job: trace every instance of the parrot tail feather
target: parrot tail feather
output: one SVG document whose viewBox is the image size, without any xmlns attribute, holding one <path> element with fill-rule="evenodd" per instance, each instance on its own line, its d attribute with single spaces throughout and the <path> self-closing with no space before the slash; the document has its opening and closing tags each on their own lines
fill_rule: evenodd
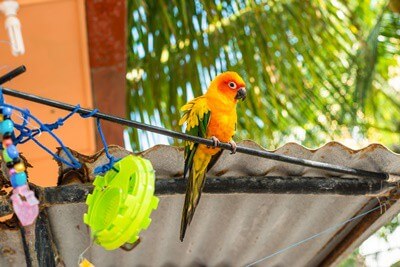
<svg viewBox="0 0 400 267">
<path fill-rule="evenodd" d="M 205 182 L 206 174 L 206 170 L 196 173 L 192 168 L 190 171 L 187 188 L 186 192 L 185 201 L 183 208 L 182 215 L 180 233 L 180 239 L 182 243 L 185 236 L 186 229 L 191 222 L 200 199 L 202 190 L 204 186 Z"/>
</svg>

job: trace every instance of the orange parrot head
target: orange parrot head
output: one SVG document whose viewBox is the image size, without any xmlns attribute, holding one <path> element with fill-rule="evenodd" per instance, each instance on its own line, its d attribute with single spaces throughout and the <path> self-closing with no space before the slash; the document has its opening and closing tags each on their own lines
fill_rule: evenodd
<svg viewBox="0 0 400 267">
<path fill-rule="evenodd" d="M 240 99 L 244 100 L 246 97 L 246 92 L 245 83 L 238 73 L 230 71 L 219 74 L 213 81 L 212 81 L 208 90 L 207 94 L 212 94 L 218 97 L 225 97 L 232 101 L 236 103 Z"/>
</svg>

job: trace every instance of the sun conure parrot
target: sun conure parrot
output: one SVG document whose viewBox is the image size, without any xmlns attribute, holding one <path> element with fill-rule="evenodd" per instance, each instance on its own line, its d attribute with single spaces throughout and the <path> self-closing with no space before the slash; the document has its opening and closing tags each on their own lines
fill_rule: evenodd
<svg viewBox="0 0 400 267">
<path fill-rule="evenodd" d="M 214 143 L 214 147 L 207 147 L 206 145 L 187 142 L 185 148 L 184 180 L 189 171 L 189 176 L 184 205 L 182 213 L 180 236 L 180 240 L 183 241 L 186 229 L 193 217 L 196 208 L 199 202 L 207 171 L 211 169 L 222 153 L 222 149 L 216 147 L 219 142 L 226 142 L 231 144 L 232 148 L 232 153 L 236 153 L 236 143 L 231 139 L 235 133 L 237 121 L 236 105 L 239 99 L 245 100 L 246 94 L 245 84 L 242 78 L 235 72 L 226 72 L 217 76 L 211 83 L 205 94 L 190 101 L 181 108 L 183 115 L 178 124 L 182 125 L 186 122 L 186 133 L 205 138 L 211 138 Z"/>
</svg>

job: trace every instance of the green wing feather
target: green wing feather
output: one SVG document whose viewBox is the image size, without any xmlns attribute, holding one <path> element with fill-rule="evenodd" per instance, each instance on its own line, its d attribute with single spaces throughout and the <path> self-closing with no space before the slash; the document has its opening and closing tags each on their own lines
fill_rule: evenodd
<svg viewBox="0 0 400 267">
<path fill-rule="evenodd" d="M 206 170 L 197 173 L 192 169 L 198 144 L 191 142 L 186 142 L 185 150 L 184 173 L 184 180 L 187 176 L 189 174 L 184 205 L 183 207 L 181 223 L 180 240 L 183 241 L 187 227 L 190 223 L 193 217 L 195 209 L 198 204 L 201 195 L 201 191 L 204 185 Z M 211 116 L 211 112 L 208 107 L 205 97 L 203 96 L 195 99 L 184 105 L 181 109 L 184 113 L 179 123 L 181 124 L 185 123 L 187 124 L 186 133 L 196 136 L 207 138 L 207 130 Z M 204 164 L 208 164 L 206 161 Z"/>
<path fill-rule="evenodd" d="M 210 110 L 204 114 L 202 119 L 201 120 L 198 116 L 199 121 L 198 125 L 191 128 L 187 131 L 185 132 L 193 136 L 197 136 L 205 138 L 207 137 L 207 128 L 210 120 L 211 114 Z M 185 156 L 184 154 L 185 159 L 184 168 L 184 176 L 183 174 L 184 180 L 193 162 L 193 158 L 195 154 L 198 144 L 196 143 L 188 142 L 185 147 Z"/>
</svg>

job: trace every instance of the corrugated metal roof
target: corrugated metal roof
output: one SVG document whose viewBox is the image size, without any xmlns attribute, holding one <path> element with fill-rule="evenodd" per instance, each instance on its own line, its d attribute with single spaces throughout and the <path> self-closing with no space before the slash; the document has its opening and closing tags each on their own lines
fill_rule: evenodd
<svg viewBox="0 0 400 267">
<path fill-rule="evenodd" d="M 141 243 L 132 251 L 117 250 L 107 251 L 96 245 L 89 250 L 86 256 L 98 266 L 242 266 L 346 220 L 377 205 L 378 201 L 375 195 L 283 194 L 250 194 L 246 193 L 214 194 L 204 193 L 184 242 L 180 242 L 178 236 L 181 212 L 184 196 L 179 194 L 161 195 L 159 207 L 152 215 L 153 222 L 141 236 Z M 259 266 L 318 266 L 323 262 L 329 265 L 358 244 L 400 211 L 397 191 L 392 188 L 390 192 L 382 192 L 380 200 L 391 199 L 391 205 L 386 213 L 381 214 L 379 210 L 345 226 L 299 246 L 259 264 Z M 330 143 L 317 150 L 309 150 L 296 144 L 290 143 L 273 152 L 372 171 L 381 171 L 393 174 L 394 180 L 400 173 L 400 156 L 379 145 L 373 145 L 361 150 L 352 150 L 338 143 Z M 55 243 L 62 259 L 66 266 L 76 266 L 79 254 L 89 245 L 89 229 L 83 224 L 82 217 L 87 207 L 82 203 L 52 205 L 48 210 L 49 218 Z M 269 160 L 241 154 L 230 155 L 226 151 L 208 175 L 225 177 L 260 176 L 300 177 L 305 176 L 325 177 L 338 176 L 346 179 L 347 176 Z M 183 150 L 178 148 L 169 146 L 157 146 L 139 154 L 151 161 L 156 171 L 157 179 L 165 179 L 182 176 L 183 164 Z M 104 153 L 89 157 L 75 154 L 80 160 L 85 162 L 84 175 L 92 179 L 91 171 L 95 166 L 107 162 Z M 3 247 L 7 244 L 6 238 L 13 238 L 13 247 L 18 236 L 16 231 L 3 230 L 0 236 L 0 242 Z M 4 255 L 5 259 L 17 261 L 16 255 L 20 256 L 21 250 L 16 244 L 14 255 Z M 117 147 L 111 147 L 112 154 L 122 156 L 130 153 Z M 70 175 L 61 165 L 60 172 L 64 182 L 71 181 Z M 261 149 L 258 145 L 250 141 L 245 141 L 238 145 Z"/>
<path fill-rule="evenodd" d="M 370 171 L 385 172 L 395 176 L 400 175 L 400 155 L 394 153 L 382 145 L 378 144 L 372 144 L 360 150 L 353 150 L 337 142 L 330 142 L 318 149 L 312 150 L 295 143 L 289 143 L 272 152 L 295 157 L 361 169 Z M 281 162 L 239 153 L 231 155 L 229 151 L 225 151 L 214 167 L 210 171 L 207 175 L 212 176 L 230 177 L 239 176 L 293 176 L 338 177 L 352 177 L 351 175 L 347 175 Z M 164 145 L 159 145 L 138 154 L 151 161 L 156 172 L 157 178 L 176 177 L 181 177 L 183 172 L 183 149 L 176 147 Z M 94 177 L 92 170 L 97 165 L 109 162 L 104 153 L 100 152 L 88 158 L 88 157 L 75 152 L 74 155 L 82 160 L 88 171 L 86 176 L 92 181 Z M 131 153 L 116 146 L 110 146 L 110 152 L 117 156 L 122 157 Z M 237 144 L 240 146 L 263 150 L 266 150 L 253 141 L 243 141 Z M 61 164 L 61 172 L 68 167 Z"/>
<path fill-rule="evenodd" d="M 179 233 L 182 197 L 178 195 L 161 197 L 159 208 L 152 215 L 152 223 L 148 230 L 143 233 L 140 245 L 132 251 L 128 252 L 121 250 L 107 251 L 96 245 L 87 255 L 97 266 L 162 266 L 169 263 L 175 266 L 191 266 L 195 263 L 210 266 L 241 266 L 325 229 L 337 222 L 343 221 L 360 211 L 367 198 L 359 197 L 297 195 L 293 196 L 285 195 L 248 195 L 244 194 L 228 195 L 215 195 L 205 194 L 189 230 L 187 238 L 182 244 L 178 238 Z M 51 207 L 49 211 L 51 223 L 60 252 L 67 266 L 74 266 L 80 253 L 89 245 L 88 229 L 82 222 L 82 217 L 87 208 L 83 203 Z M 284 254 L 279 255 L 269 261 L 267 266 L 309 266 L 307 263 L 314 259 L 321 260 L 317 255 L 321 248 L 333 237 L 333 233 L 307 243 Z"/>
</svg>

